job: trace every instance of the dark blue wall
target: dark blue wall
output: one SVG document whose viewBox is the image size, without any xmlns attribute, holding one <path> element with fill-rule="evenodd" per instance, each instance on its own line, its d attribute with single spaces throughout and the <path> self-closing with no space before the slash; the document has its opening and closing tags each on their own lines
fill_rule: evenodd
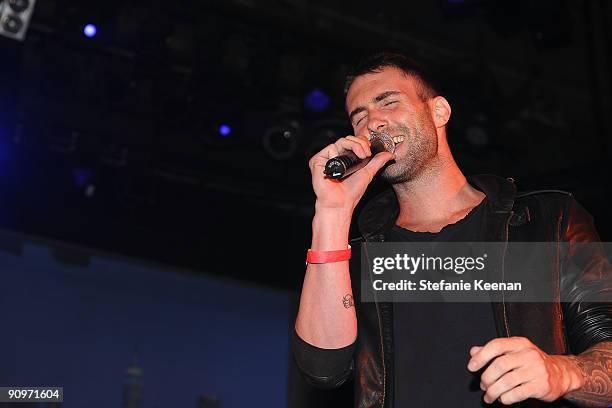
<svg viewBox="0 0 612 408">
<path fill-rule="evenodd" d="M 221 407 L 239 407 L 252 406 L 283 407 L 287 405 L 287 372 L 289 352 L 290 293 L 256 287 L 246 287 L 233 282 L 144 264 L 137 261 L 92 254 L 89 263 L 77 265 L 57 260 L 52 244 L 23 240 L 20 252 L 0 250 L 1 287 L 0 385 L 64 386 L 64 407 L 120 407 L 126 369 L 137 352 L 139 366 L 143 368 L 144 394 L 142 408 L 167 407 L 196 407 L 196 397 L 201 394 L 217 395 Z M 227 259 L 228 268 L 254 268 L 251 264 L 239 259 Z M 15 237 L 5 237 L 1 232 L 0 241 L 14 241 Z"/>
</svg>

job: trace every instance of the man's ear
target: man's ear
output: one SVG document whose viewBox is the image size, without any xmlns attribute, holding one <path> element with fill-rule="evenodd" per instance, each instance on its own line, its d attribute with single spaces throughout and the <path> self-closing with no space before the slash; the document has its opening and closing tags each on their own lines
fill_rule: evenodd
<svg viewBox="0 0 612 408">
<path fill-rule="evenodd" d="M 432 118 L 436 128 L 442 127 L 446 125 L 450 119 L 451 113 L 451 108 L 449 103 L 443 96 L 437 96 L 429 100 L 429 104 L 430 110 L 432 114 Z"/>
</svg>

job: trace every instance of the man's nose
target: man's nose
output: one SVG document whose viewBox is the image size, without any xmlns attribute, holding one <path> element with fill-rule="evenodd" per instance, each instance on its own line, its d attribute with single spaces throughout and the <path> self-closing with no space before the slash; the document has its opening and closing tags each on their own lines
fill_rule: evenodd
<svg viewBox="0 0 612 408">
<path fill-rule="evenodd" d="M 385 118 L 379 117 L 374 117 L 369 119 L 368 128 L 370 132 L 380 132 L 384 130 L 388 127 L 388 123 Z"/>
<path fill-rule="evenodd" d="M 375 121 L 371 121 L 368 125 L 368 129 L 372 132 L 381 132 L 387 128 L 387 122 L 382 121 L 378 121 L 374 122 Z"/>
</svg>

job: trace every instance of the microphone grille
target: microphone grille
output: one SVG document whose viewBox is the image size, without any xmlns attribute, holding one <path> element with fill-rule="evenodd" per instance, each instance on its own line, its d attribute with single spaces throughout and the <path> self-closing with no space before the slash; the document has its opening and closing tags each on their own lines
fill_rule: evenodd
<svg viewBox="0 0 612 408">
<path fill-rule="evenodd" d="M 381 141 L 384 146 L 385 150 L 391 153 L 394 153 L 395 149 L 395 144 L 392 139 L 392 138 L 388 133 L 384 132 L 372 132 L 370 135 L 370 141 L 377 139 Z"/>
</svg>

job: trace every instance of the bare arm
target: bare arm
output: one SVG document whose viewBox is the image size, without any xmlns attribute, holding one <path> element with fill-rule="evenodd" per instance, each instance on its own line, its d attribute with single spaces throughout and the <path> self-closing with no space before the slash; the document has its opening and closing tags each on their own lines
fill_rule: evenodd
<svg viewBox="0 0 612 408">
<path fill-rule="evenodd" d="M 344 347 L 354 342 L 357 334 L 357 324 L 354 305 L 352 301 L 352 292 L 349 272 L 348 261 L 326 264 L 309 264 L 306 271 L 296 324 L 296 331 L 303 340 L 318 347 L 331 349 Z M 348 245 L 348 234 L 350 223 L 350 216 L 332 211 L 317 213 L 313 220 L 313 233 L 312 250 L 331 250 L 346 249 Z"/>
<path fill-rule="evenodd" d="M 602 342 L 588 349 L 579 355 L 570 357 L 574 364 L 578 369 L 582 377 L 583 384 L 576 390 L 565 395 L 566 399 L 581 406 L 590 407 L 608 407 L 612 405 L 612 342 Z"/>
<path fill-rule="evenodd" d="M 328 146 L 311 158 L 309 165 L 311 171 L 313 188 L 317 197 L 315 215 L 312 223 L 313 235 L 311 249 L 316 250 L 327 251 L 347 249 L 350 224 L 354 209 L 378 170 L 388 161 L 394 158 L 393 154 L 386 152 L 379 153 L 363 168 L 340 181 L 324 177 L 323 170 L 328 159 L 352 150 L 361 159 L 371 156 L 370 144 L 366 137 L 347 136 Z M 334 349 L 345 347 L 353 343 L 357 335 L 357 323 L 350 277 L 348 260 L 334 263 L 320 264 L 309 264 L 306 271 L 295 328 L 300 338 L 314 346 L 321 348 Z"/>
</svg>

